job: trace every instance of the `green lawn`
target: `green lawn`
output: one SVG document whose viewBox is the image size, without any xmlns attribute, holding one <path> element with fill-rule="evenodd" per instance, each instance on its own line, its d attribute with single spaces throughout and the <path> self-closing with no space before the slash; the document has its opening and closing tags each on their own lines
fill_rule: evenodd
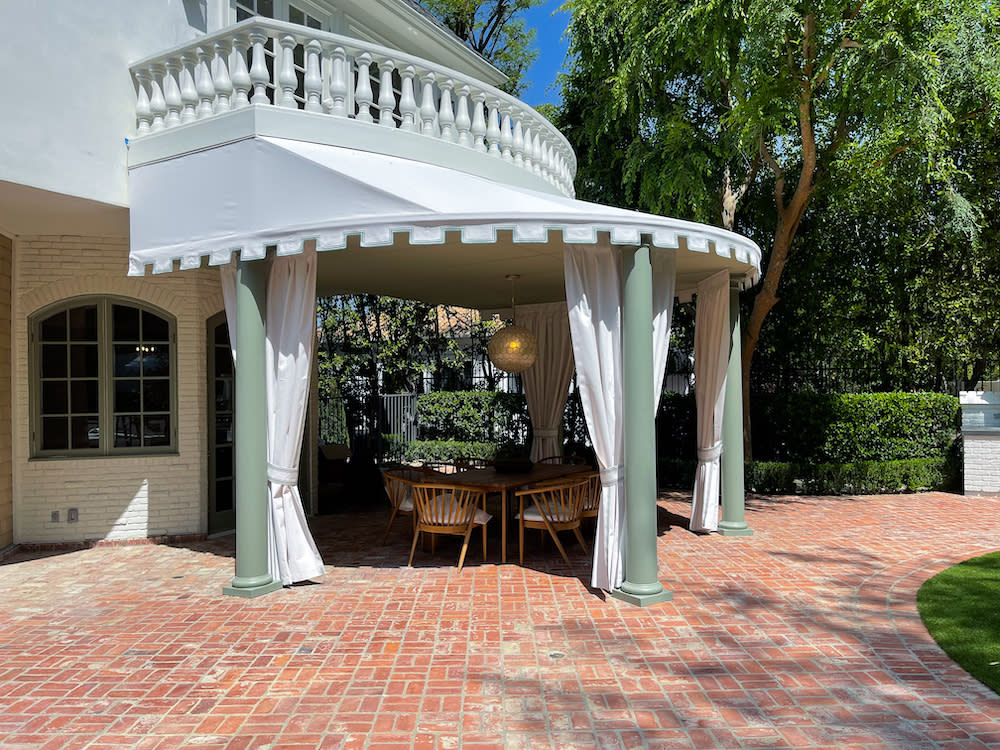
<svg viewBox="0 0 1000 750">
<path fill-rule="evenodd" d="M 924 583 L 917 593 L 918 610 L 930 634 L 950 657 L 967 671 L 995 691 L 1000 693 L 1000 551 L 968 560 L 943 571 Z"/>
</svg>

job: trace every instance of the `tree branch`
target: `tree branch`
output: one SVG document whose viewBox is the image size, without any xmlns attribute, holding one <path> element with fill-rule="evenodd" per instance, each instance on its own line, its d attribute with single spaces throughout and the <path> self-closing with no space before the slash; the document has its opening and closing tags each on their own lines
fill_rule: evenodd
<svg viewBox="0 0 1000 750">
<path fill-rule="evenodd" d="M 760 138 L 760 154 L 764 161 L 770 168 L 775 176 L 775 185 L 774 192 L 776 205 L 779 215 L 784 212 L 784 198 L 783 194 L 785 179 L 783 170 L 768 150 L 763 135 Z"/>
<path fill-rule="evenodd" d="M 872 165 L 874 169 L 879 169 L 897 156 L 910 148 L 913 144 L 913 140 L 908 140 L 903 144 L 894 149 L 890 154 L 878 160 Z M 976 118 L 981 115 L 989 111 L 990 107 L 987 105 L 978 109 L 970 111 L 955 119 L 953 124 L 957 125 Z"/>
</svg>

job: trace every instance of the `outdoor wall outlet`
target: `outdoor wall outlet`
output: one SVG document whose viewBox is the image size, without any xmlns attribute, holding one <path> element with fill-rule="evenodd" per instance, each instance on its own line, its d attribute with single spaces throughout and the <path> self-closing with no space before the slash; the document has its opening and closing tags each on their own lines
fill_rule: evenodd
<svg viewBox="0 0 1000 750">
<path fill-rule="evenodd" d="M 59 510 L 51 511 L 51 522 L 56 523 L 60 522 L 60 514 Z"/>
<path fill-rule="evenodd" d="M 70 508 L 67 512 L 67 523 L 73 523 L 78 522 L 79 518 L 78 509 L 76 508 Z"/>
</svg>

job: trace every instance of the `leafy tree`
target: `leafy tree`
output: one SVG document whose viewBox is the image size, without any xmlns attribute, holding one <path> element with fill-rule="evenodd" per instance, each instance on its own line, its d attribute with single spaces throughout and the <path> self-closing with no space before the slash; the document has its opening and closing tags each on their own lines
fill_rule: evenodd
<svg viewBox="0 0 1000 750">
<path fill-rule="evenodd" d="M 793 251 L 780 307 L 776 307 L 766 324 L 764 341 L 757 356 L 776 370 L 824 362 L 847 378 L 843 386 L 893 389 L 973 388 L 1000 349 L 1000 290 L 995 281 L 1000 271 L 1000 189 L 1000 138 L 977 122 L 969 121 L 949 156 L 962 168 L 954 182 L 968 204 L 957 203 L 942 191 L 941 186 L 923 179 L 923 165 L 913 154 L 901 153 L 889 167 L 895 189 L 888 195 L 875 184 L 846 191 L 832 189 L 820 195 L 801 227 L 795 246 L 810 248 L 808 253 Z"/>
<path fill-rule="evenodd" d="M 510 93 L 518 95 L 527 84 L 525 75 L 539 53 L 533 48 L 535 29 L 526 27 L 522 17 L 523 11 L 540 4 L 542 0 L 423 0 L 424 5 L 470 47 L 488 60 L 509 78 L 504 88 Z"/>
<path fill-rule="evenodd" d="M 1000 95 L 997 7 L 979 0 L 570 0 L 572 69 L 564 79 L 563 127 L 584 165 L 577 181 L 582 197 L 715 223 L 749 234 L 765 248 L 764 276 L 754 293 L 743 340 L 744 390 L 766 317 L 778 303 L 780 281 L 794 249 L 805 256 L 814 249 L 796 241 L 810 208 L 832 187 L 872 186 L 886 196 L 895 193 L 893 165 L 902 156 L 913 160 L 917 177 L 942 209 L 932 219 L 943 233 L 978 234 L 981 222 L 963 192 L 963 167 L 954 147 L 967 121 L 996 125 Z M 745 217 L 742 206 L 755 206 Z"/>
</svg>

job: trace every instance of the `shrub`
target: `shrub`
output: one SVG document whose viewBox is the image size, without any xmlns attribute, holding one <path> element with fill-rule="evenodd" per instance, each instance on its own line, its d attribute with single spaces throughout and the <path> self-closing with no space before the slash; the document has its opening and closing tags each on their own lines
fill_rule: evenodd
<svg viewBox="0 0 1000 750">
<path fill-rule="evenodd" d="M 421 462 L 450 462 L 460 458 L 482 458 L 490 460 L 494 458 L 497 448 L 496 443 L 471 441 L 443 440 L 419 440 L 406 443 L 401 458 L 404 462 L 410 463 Z"/>
<path fill-rule="evenodd" d="M 436 440 L 474 442 L 502 442 L 523 440 L 529 429 L 530 424 L 524 395 L 483 391 L 465 391 L 461 392 L 437 392 L 420 395 L 417 399 L 417 418 L 420 440 Z"/>
<path fill-rule="evenodd" d="M 954 455 L 959 429 L 960 408 L 956 397 L 934 393 L 875 393 L 871 394 L 793 394 L 780 395 L 755 394 L 750 401 L 754 456 L 771 460 L 828 463 L 844 463 L 866 461 L 893 461 L 918 458 L 944 458 Z"/>
<path fill-rule="evenodd" d="M 956 462 L 945 458 L 919 458 L 902 460 L 831 463 L 750 462 L 745 466 L 745 487 L 749 492 L 780 494 L 839 495 L 856 494 L 883 494 L 920 491 L 954 489 L 957 483 Z"/>
<path fill-rule="evenodd" d="M 887 494 L 918 491 L 955 490 L 958 483 L 957 463 L 951 459 L 931 458 L 878 462 L 860 462 L 812 464 L 808 463 L 755 461 L 746 463 L 744 478 L 746 491 L 759 494 L 801 494 L 820 495 Z M 696 460 L 662 459 L 658 463 L 658 483 L 663 487 L 690 490 L 693 486 L 697 464 Z"/>
<path fill-rule="evenodd" d="M 847 463 L 867 461 L 893 461 L 920 458 L 955 458 L 958 448 L 960 407 L 955 397 L 934 393 L 804 394 L 754 394 L 750 401 L 753 453 L 755 458 L 771 461 L 810 463 Z M 696 452 L 696 409 L 693 395 L 666 394 L 662 400 L 658 417 L 658 435 L 660 456 L 693 460 Z"/>
</svg>

